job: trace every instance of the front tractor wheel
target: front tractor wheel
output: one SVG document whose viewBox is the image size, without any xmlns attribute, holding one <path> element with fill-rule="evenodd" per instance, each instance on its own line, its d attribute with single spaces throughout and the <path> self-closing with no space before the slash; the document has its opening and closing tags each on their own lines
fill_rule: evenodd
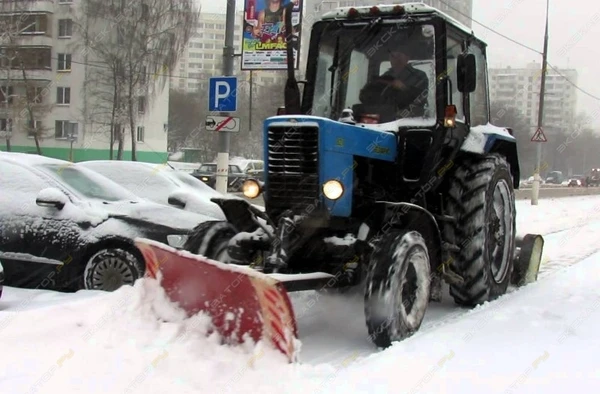
<svg viewBox="0 0 600 394">
<path fill-rule="evenodd" d="M 228 264 L 250 265 L 258 259 L 255 251 L 238 246 L 232 245 L 230 241 L 238 234 L 237 230 L 231 223 L 224 221 L 208 221 L 198 225 L 183 247 L 183 249 L 191 253 L 206 257 L 206 258 Z"/>
<path fill-rule="evenodd" d="M 450 186 L 447 198 L 447 214 L 456 218 L 456 222 L 445 227 L 447 241 L 459 247 L 460 251 L 452 253 L 450 263 L 451 268 L 464 278 L 464 284 L 450 284 L 450 293 L 457 304 L 470 307 L 493 300 L 506 293 L 512 272 L 515 241 L 515 199 L 512 178 L 509 165 L 503 156 L 493 154 L 485 157 L 468 159 L 459 166 L 450 179 Z"/>
<path fill-rule="evenodd" d="M 392 342 L 402 340 L 410 336 L 420 328 L 429 302 L 430 284 L 430 263 L 428 249 L 422 236 L 417 231 L 397 230 L 389 230 L 376 245 L 372 254 L 367 273 L 365 295 L 365 316 L 370 339 L 379 347 L 385 348 L 390 346 Z"/>
</svg>

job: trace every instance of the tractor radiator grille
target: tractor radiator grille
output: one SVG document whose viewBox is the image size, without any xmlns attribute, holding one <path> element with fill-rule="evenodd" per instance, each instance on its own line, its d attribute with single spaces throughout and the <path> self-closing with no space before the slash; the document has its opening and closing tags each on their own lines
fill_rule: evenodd
<svg viewBox="0 0 600 394">
<path fill-rule="evenodd" d="M 298 214 L 311 212 L 319 197 L 318 146 L 318 127 L 300 125 L 296 127 L 268 127 L 268 166 L 267 213 L 274 218 L 278 218 L 280 214 L 289 209 Z"/>
</svg>

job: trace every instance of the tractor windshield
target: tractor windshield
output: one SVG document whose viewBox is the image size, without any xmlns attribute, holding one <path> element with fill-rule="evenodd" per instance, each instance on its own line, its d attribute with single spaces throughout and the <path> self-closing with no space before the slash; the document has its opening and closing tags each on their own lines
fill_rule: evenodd
<svg viewBox="0 0 600 394">
<path fill-rule="evenodd" d="M 319 41 L 319 52 L 314 75 L 314 93 L 312 105 L 312 114 L 336 120 L 346 116 L 351 109 L 355 122 L 377 124 L 397 121 L 399 126 L 432 126 L 436 123 L 435 76 L 435 33 L 433 25 L 413 24 L 404 27 L 396 23 L 385 23 L 347 27 L 342 24 L 330 23 L 321 30 Z"/>
</svg>

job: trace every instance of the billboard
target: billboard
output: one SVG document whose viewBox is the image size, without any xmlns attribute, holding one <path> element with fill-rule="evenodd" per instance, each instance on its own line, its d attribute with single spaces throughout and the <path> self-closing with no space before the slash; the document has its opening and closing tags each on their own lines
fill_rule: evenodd
<svg viewBox="0 0 600 394">
<path fill-rule="evenodd" d="M 285 70 L 287 66 L 287 47 L 284 23 L 285 12 L 284 7 L 290 3 L 294 3 L 292 15 L 293 34 L 297 37 L 298 47 L 294 50 L 295 68 L 299 69 L 299 55 L 303 0 L 244 0 L 244 28 L 242 42 L 242 57 L 241 66 L 242 70 Z"/>
</svg>

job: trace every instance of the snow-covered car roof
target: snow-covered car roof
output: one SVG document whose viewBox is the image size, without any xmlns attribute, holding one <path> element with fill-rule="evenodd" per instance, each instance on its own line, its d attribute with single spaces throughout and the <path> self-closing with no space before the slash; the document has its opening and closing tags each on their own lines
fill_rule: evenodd
<svg viewBox="0 0 600 394">
<path fill-rule="evenodd" d="M 71 163 L 66 161 L 62 160 L 39 155 L 35 154 L 22 153 L 12 152 L 0 152 L 0 158 L 10 160 L 17 162 L 22 165 L 33 166 L 41 164 L 60 164 Z"/>
</svg>

